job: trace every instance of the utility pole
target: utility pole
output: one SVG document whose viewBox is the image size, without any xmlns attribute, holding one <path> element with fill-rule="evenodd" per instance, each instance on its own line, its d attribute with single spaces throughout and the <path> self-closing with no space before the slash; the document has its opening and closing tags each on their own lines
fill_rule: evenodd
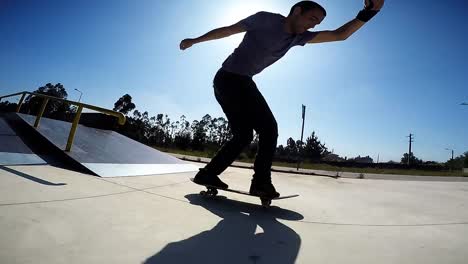
<svg viewBox="0 0 468 264">
<path fill-rule="evenodd" d="M 306 106 L 304 105 L 302 105 L 302 125 L 301 138 L 300 143 L 301 141 L 301 146 L 299 147 L 302 147 L 303 143 L 303 136 L 304 128 L 305 118 Z M 299 170 L 299 168 L 301 161 L 300 153 L 299 152 L 299 157 L 297 166 L 297 170 Z"/>
<path fill-rule="evenodd" d="M 451 151 L 451 158 L 450 167 L 450 171 L 452 171 L 453 164 L 454 154 L 454 150 L 449 148 L 445 148 L 445 150 L 447 150 Z"/>
<path fill-rule="evenodd" d="M 409 138 L 409 149 L 408 156 L 407 165 L 410 166 L 410 160 L 412 152 L 412 142 L 414 142 L 414 138 L 413 137 L 414 135 L 410 133 Z"/>
</svg>

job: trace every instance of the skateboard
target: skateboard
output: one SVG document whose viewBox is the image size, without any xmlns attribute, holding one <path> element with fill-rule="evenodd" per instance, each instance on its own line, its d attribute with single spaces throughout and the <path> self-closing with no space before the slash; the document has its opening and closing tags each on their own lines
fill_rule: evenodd
<svg viewBox="0 0 468 264">
<path fill-rule="evenodd" d="M 260 198 L 262 206 L 266 208 L 270 207 L 272 200 L 279 200 L 297 197 L 300 196 L 296 194 L 294 195 L 281 196 L 276 198 L 272 198 L 262 197 L 257 195 L 253 195 L 248 192 L 239 190 L 231 189 L 221 189 L 213 186 L 207 185 L 202 185 L 206 187 L 208 189 L 205 191 L 201 191 L 200 194 L 204 197 L 214 197 L 218 194 L 218 190 L 246 195 Z M 190 178 L 191 181 L 195 183 L 194 178 Z M 196 183 L 197 185 L 201 185 L 201 184 Z"/>
</svg>

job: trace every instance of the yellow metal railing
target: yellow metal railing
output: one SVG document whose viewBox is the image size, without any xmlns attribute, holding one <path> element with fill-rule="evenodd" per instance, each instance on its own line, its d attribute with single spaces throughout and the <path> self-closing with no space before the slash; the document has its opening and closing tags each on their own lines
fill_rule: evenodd
<svg viewBox="0 0 468 264">
<path fill-rule="evenodd" d="M 85 104 L 79 102 L 71 101 L 55 97 L 42 94 L 28 92 L 25 91 L 17 93 L 4 96 L 0 96 L 0 101 L 4 98 L 16 96 L 21 95 L 16 111 L 19 112 L 27 94 L 44 98 L 44 100 L 35 121 L 34 127 L 38 129 L 42 115 L 43 115 L 49 100 L 54 100 L 59 101 L 73 105 L 77 106 L 78 108 L 73 121 L 72 125 L 67 142 L 67 145 L 65 151 L 69 152 L 71 149 L 75 135 L 79 122 L 83 108 L 90 109 L 98 112 L 117 117 L 118 119 L 118 123 L 121 125 L 125 124 L 127 118 L 122 113 L 91 105 Z"/>
</svg>

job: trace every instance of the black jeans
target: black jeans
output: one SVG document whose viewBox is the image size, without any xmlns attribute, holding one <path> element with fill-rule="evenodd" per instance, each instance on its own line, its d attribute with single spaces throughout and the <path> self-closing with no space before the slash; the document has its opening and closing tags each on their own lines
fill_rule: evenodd
<svg viewBox="0 0 468 264">
<path fill-rule="evenodd" d="M 271 180 L 271 169 L 273 156 L 276 148 L 278 133 L 277 123 L 267 103 L 254 82 L 250 77 L 239 75 L 225 71 L 221 69 L 217 73 L 214 79 L 214 92 L 217 100 L 221 106 L 229 122 L 233 137 L 220 148 L 210 163 L 206 165 L 205 169 L 207 173 L 218 175 L 222 173 L 238 156 L 241 152 L 253 139 L 253 130 L 255 130 L 259 136 L 258 149 L 254 165 L 254 169 L 255 173 L 253 177 L 255 181 L 262 182 Z"/>
</svg>

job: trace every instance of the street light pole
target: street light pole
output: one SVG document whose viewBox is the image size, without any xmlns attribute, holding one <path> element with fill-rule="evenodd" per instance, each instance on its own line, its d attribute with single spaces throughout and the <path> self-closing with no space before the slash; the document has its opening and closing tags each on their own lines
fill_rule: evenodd
<svg viewBox="0 0 468 264">
<path fill-rule="evenodd" d="M 302 123 L 301 138 L 300 142 L 301 142 L 300 148 L 302 148 L 303 144 L 303 140 L 304 126 L 305 119 L 306 107 L 305 105 L 302 105 Z M 300 154 L 302 153 L 298 153 L 299 155 L 299 157 L 297 165 L 297 169 L 298 171 L 300 166 L 301 160 Z"/>
<path fill-rule="evenodd" d="M 75 90 L 79 92 L 80 92 L 80 95 L 78 101 L 79 103 L 81 99 L 83 93 L 79 90 L 75 88 L 74 90 Z"/>
</svg>

